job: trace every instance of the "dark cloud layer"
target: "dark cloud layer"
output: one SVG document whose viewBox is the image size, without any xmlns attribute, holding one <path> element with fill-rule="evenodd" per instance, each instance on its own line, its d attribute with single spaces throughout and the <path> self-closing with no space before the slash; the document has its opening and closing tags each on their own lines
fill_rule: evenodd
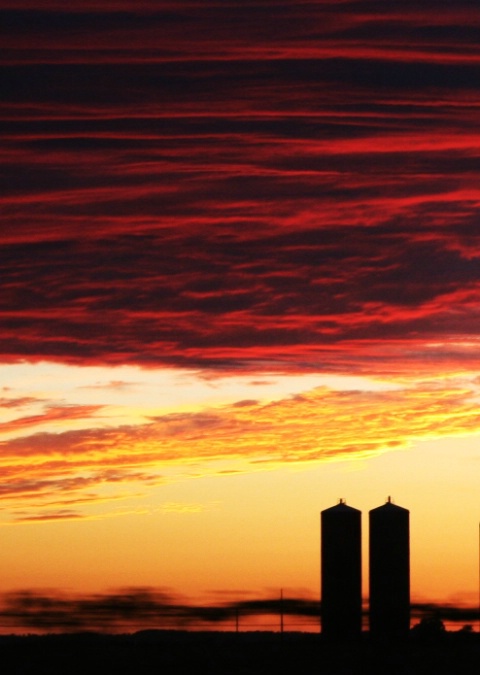
<svg viewBox="0 0 480 675">
<path fill-rule="evenodd" d="M 0 14 L 8 35 L 2 59 L 1 234 L 0 352 L 2 360 L 49 359 L 85 363 L 131 363 L 231 369 L 259 367 L 352 371 L 413 369 L 427 357 L 433 368 L 474 367 L 476 354 L 464 345 L 478 341 L 480 282 L 478 226 L 480 148 L 478 126 L 480 58 L 477 36 L 480 15 L 465 1 L 438 11 L 437 2 L 403 2 L 401 11 L 379 2 L 303 3 L 243 2 L 109 3 L 108 10 L 91 3 L 1 3 Z"/>
</svg>

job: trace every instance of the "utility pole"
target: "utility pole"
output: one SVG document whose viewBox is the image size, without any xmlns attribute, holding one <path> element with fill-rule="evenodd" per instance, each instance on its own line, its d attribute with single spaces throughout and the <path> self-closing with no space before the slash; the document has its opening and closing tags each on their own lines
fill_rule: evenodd
<svg viewBox="0 0 480 675">
<path fill-rule="evenodd" d="M 283 596 L 283 589 L 282 587 L 280 594 L 280 631 L 283 636 L 284 628 L 284 617 Z"/>
</svg>

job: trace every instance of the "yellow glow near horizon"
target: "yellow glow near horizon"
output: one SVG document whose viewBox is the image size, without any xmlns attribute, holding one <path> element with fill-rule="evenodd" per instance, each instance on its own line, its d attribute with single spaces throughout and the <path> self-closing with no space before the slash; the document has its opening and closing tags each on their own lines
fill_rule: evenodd
<svg viewBox="0 0 480 675">
<path fill-rule="evenodd" d="M 124 586 L 159 586 L 175 589 L 193 597 L 208 597 L 212 591 L 259 591 L 280 587 L 315 597 L 318 593 L 319 565 L 319 512 L 342 497 L 364 512 L 364 548 L 366 552 L 366 513 L 389 495 L 412 512 L 412 596 L 427 599 L 472 598 L 476 588 L 475 526 L 478 521 L 478 437 L 480 433 L 479 378 L 475 375 L 400 384 L 357 378 L 270 375 L 210 380 L 195 372 L 141 370 L 134 368 L 78 368 L 40 364 L 36 366 L 17 365 L 0 368 L 4 380 L 2 417 L 3 545 L 0 557 L 0 589 L 27 587 L 57 587 L 85 591 Z"/>
</svg>

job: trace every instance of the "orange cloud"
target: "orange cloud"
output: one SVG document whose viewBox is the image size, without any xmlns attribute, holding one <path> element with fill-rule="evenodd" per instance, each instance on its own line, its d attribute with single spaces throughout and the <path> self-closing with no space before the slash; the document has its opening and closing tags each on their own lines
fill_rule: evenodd
<svg viewBox="0 0 480 675">
<path fill-rule="evenodd" d="M 71 420 L 89 419 L 102 409 L 102 406 L 62 405 L 49 405 L 42 413 L 22 417 L 6 422 L 0 424 L 0 435 L 14 431 L 19 431 L 58 422 L 65 422 Z M 9 399 L 5 405 L 0 402 L 0 407 L 12 407 L 12 401 Z M 36 399 L 20 399 L 21 404 L 30 403 Z"/>
<path fill-rule="evenodd" d="M 81 511 L 64 510 L 77 504 L 87 516 L 95 504 L 120 497 L 133 498 L 164 481 L 234 470 L 247 471 L 343 459 L 365 459 L 386 451 L 405 447 L 418 440 L 479 433 L 480 427 L 480 408 L 469 388 L 451 387 L 431 384 L 385 392 L 337 391 L 321 388 L 286 399 L 265 404 L 253 401 L 208 409 L 195 413 L 176 413 L 153 418 L 147 424 L 106 429 L 84 429 L 55 434 L 43 433 L 2 442 L 1 459 L 3 504 L 13 513 L 22 507 L 21 520 L 43 519 L 44 512 L 49 518 L 78 517 Z"/>
</svg>

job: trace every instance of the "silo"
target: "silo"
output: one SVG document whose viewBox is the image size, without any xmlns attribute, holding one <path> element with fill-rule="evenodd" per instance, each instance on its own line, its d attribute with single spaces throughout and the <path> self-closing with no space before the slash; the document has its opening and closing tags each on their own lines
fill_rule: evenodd
<svg viewBox="0 0 480 675">
<path fill-rule="evenodd" d="M 361 574 L 361 512 L 347 505 L 343 499 L 338 504 L 321 512 L 321 600 L 322 634 L 332 639 L 353 639 L 360 637 L 362 622 Z"/>
<path fill-rule="evenodd" d="M 408 634 L 410 625 L 410 578 L 409 545 L 409 510 L 394 504 L 389 497 L 385 504 L 370 511 L 369 516 L 370 529 L 369 534 L 370 572 L 369 576 L 370 588 L 370 632 L 373 637 L 391 639 L 405 638 Z"/>
</svg>

